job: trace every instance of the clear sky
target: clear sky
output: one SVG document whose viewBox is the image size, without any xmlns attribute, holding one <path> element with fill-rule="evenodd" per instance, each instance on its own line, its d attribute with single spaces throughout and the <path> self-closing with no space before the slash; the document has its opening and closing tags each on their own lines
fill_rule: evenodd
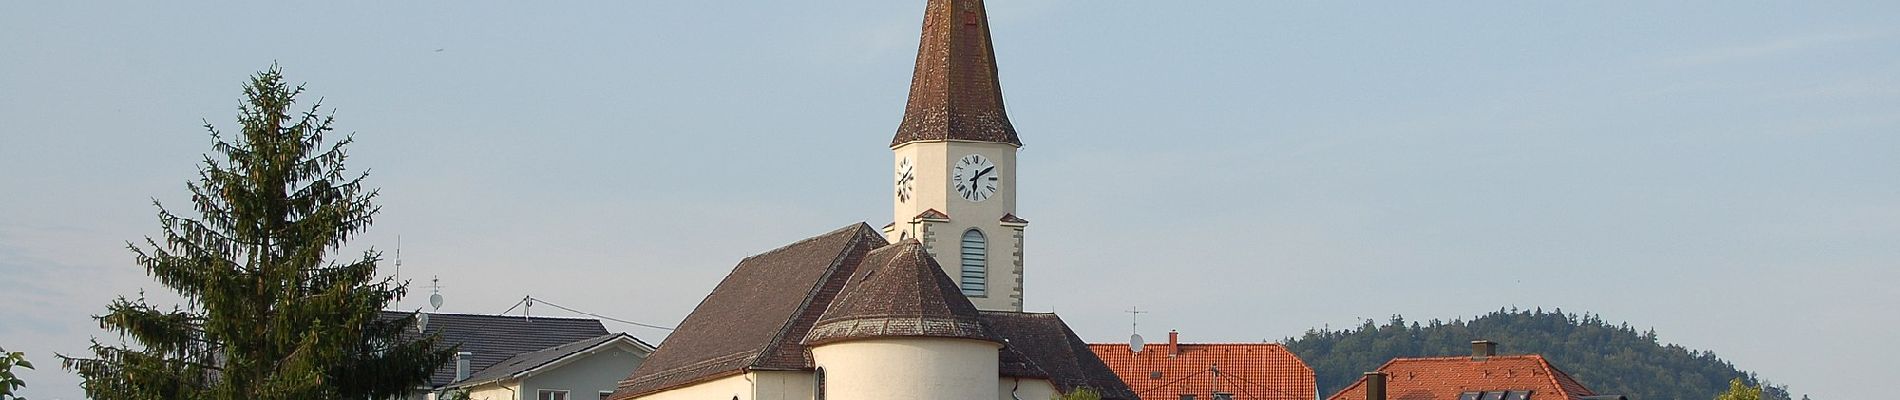
<svg viewBox="0 0 1900 400">
<path fill-rule="evenodd" d="M 1178 328 L 1186 341 L 1275 341 L 1315 327 L 1353 327 L 1360 319 L 1469 317 L 1504 307 L 1563 309 L 1656 330 L 1664 341 L 1715 353 L 1818 400 L 1881 398 L 1899 348 L 1900 270 L 1900 2 L 1512 2 L 1331 4 L 1231 1 L 992 0 L 989 5 L 1009 113 L 1022 135 L 1020 215 L 1028 219 L 1027 308 L 1057 311 L 1089 341 L 1126 340 L 1131 305 L 1147 310 L 1140 329 L 1151 340 Z M 327 2 L 316 6 L 231 2 L 2 2 L 0 21 L 0 347 L 27 352 L 40 369 L 24 373 L 31 399 L 78 398 L 77 379 L 61 370 L 51 353 L 83 354 L 88 336 L 116 342 L 88 319 L 115 296 L 160 292 L 123 246 L 158 231 L 152 200 L 185 209 L 185 186 L 209 146 L 204 121 L 231 131 L 246 76 L 277 62 L 356 135 L 350 167 L 370 170 L 385 212 L 359 244 L 392 251 L 401 237 L 404 279 L 442 278 L 448 312 L 497 313 L 527 295 L 606 315 L 670 326 L 682 318 L 740 258 L 851 223 L 889 223 L 889 140 L 902 113 L 924 0 L 783 2 Z M 613 324 L 656 343 L 665 332 Z M 423 306 L 424 288 L 402 306 Z"/>
</svg>

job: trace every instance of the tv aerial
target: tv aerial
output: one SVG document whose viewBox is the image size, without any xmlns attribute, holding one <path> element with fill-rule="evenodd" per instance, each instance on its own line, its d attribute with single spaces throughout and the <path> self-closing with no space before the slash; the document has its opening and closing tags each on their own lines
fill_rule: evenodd
<svg viewBox="0 0 1900 400">
<path fill-rule="evenodd" d="M 440 287 L 439 282 L 439 275 L 431 279 L 431 293 L 429 300 L 432 312 L 438 311 L 444 302 L 444 298 L 439 292 Z M 417 314 L 417 328 L 419 332 L 426 332 L 427 325 L 429 320 L 429 312 L 419 312 Z"/>
<path fill-rule="evenodd" d="M 1135 353 L 1140 353 L 1143 349 L 1145 345 L 1144 339 L 1138 334 L 1138 316 L 1142 313 L 1149 313 L 1146 311 L 1141 311 L 1136 307 L 1131 306 L 1131 310 L 1123 311 L 1131 314 L 1131 333 L 1129 345 L 1130 350 Z"/>
</svg>

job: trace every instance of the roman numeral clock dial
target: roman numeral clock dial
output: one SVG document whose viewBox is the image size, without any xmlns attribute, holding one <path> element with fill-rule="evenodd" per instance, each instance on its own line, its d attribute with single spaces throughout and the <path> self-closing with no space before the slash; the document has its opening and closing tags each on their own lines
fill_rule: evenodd
<svg viewBox="0 0 1900 400">
<path fill-rule="evenodd" d="M 994 196 L 998 189 L 998 172 L 994 163 L 979 154 L 972 154 L 960 158 L 954 166 L 951 184 L 958 194 L 965 199 L 974 202 L 980 202 Z"/>
<path fill-rule="evenodd" d="M 912 189 L 915 178 L 914 173 L 914 167 L 908 158 L 901 159 L 896 172 L 897 178 L 895 183 L 896 189 L 896 195 L 899 202 L 907 202 L 912 195 Z"/>
</svg>

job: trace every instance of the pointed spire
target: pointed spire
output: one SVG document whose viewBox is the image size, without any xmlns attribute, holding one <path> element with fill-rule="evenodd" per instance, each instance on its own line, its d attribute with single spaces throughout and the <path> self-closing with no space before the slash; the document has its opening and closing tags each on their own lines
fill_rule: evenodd
<svg viewBox="0 0 1900 400">
<path fill-rule="evenodd" d="M 902 122 L 891 146 L 918 141 L 959 140 L 993 142 L 1022 146 L 1005 112 L 988 25 L 988 19 L 982 0 L 928 0 L 911 90 Z"/>
</svg>

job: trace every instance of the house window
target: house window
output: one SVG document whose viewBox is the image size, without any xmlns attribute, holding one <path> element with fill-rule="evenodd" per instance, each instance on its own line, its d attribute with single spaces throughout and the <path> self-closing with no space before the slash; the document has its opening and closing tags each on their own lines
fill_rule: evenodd
<svg viewBox="0 0 1900 400">
<path fill-rule="evenodd" d="M 1217 392 L 1213 394 L 1213 400 L 1233 400 L 1233 395 L 1230 393 L 1225 393 Z"/>
<path fill-rule="evenodd" d="M 826 400 L 826 371 L 822 366 L 816 369 L 814 376 L 814 400 Z"/>
<path fill-rule="evenodd" d="M 609 398 L 613 392 L 611 391 L 599 391 L 599 400 L 605 400 Z"/>
<path fill-rule="evenodd" d="M 963 234 L 961 244 L 961 267 L 960 286 L 965 296 L 984 296 L 986 292 L 985 282 L 986 274 L 986 241 L 984 236 L 978 229 L 970 229 Z"/>
<path fill-rule="evenodd" d="M 543 389 L 537 391 L 537 400 L 568 400 L 568 395 L 569 391 L 565 390 L 551 390 Z"/>
<path fill-rule="evenodd" d="M 1180 400 L 1196 400 L 1196 395 L 1190 394 L 1181 394 L 1179 397 Z"/>
</svg>

